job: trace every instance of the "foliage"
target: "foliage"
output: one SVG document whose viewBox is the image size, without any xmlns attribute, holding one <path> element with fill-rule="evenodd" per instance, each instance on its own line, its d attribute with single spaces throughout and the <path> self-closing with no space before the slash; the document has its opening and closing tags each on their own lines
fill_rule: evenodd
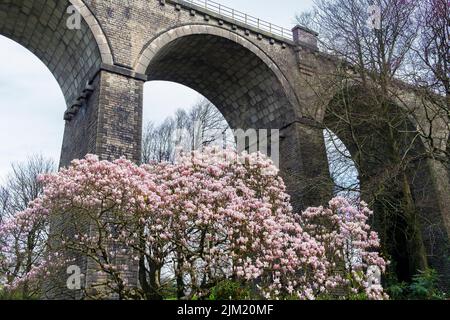
<svg viewBox="0 0 450 320">
<path fill-rule="evenodd" d="M 435 270 L 431 269 L 427 269 L 414 276 L 412 282 L 409 286 L 410 297 L 413 299 L 427 299 L 425 300 L 445 299 L 445 293 L 444 293 L 438 289 L 438 274 Z"/>
<path fill-rule="evenodd" d="M 297 16 L 297 22 L 318 31 L 319 49 L 336 57 L 337 68 L 318 82 L 324 87 L 333 88 L 335 97 L 327 106 L 323 123 L 351 150 L 351 155 L 339 148 L 329 158 L 333 178 L 339 178 L 338 191 L 352 193 L 359 185 L 355 183 L 348 185 L 355 165 L 364 188 L 362 192 L 364 198 L 375 211 L 374 226 L 381 236 L 383 249 L 398 263 L 397 273 L 400 278 L 411 278 L 416 270 L 425 270 L 429 264 L 426 244 L 434 242 L 433 253 L 441 256 L 447 251 L 446 244 L 448 235 L 443 218 L 438 215 L 432 219 L 420 219 L 421 215 L 433 216 L 423 204 L 437 202 L 438 193 L 411 180 L 412 176 L 440 176 L 429 172 L 435 170 L 419 163 L 433 162 L 433 167 L 448 168 L 450 157 L 450 131 L 449 30 L 450 18 L 448 0 L 364 0 L 358 1 L 336 0 L 316 0 L 312 11 Z M 436 226 L 442 227 L 442 231 L 427 232 Z M 318 101 L 322 101 L 323 96 L 317 96 Z M 317 87 L 317 83 L 312 83 L 313 89 Z"/>
<path fill-rule="evenodd" d="M 447 299 L 447 294 L 440 289 L 438 284 L 439 280 L 439 275 L 434 269 L 427 269 L 413 276 L 411 283 L 401 282 L 391 280 L 386 289 L 389 294 L 393 299 L 401 300 L 443 300 Z"/>
<path fill-rule="evenodd" d="M 0 249 L 4 247 L 0 252 L 0 286 L 6 282 L 12 282 L 16 279 L 22 277 L 30 272 L 33 266 L 34 260 L 39 258 L 43 252 L 46 240 L 46 231 L 44 225 L 36 221 L 31 225 L 27 226 L 23 225 L 24 228 L 12 228 L 8 221 L 20 220 L 24 216 L 21 212 L 25 211 L 30 204 L 30 202 L 40 196 L 43 191 L 43 185 L 38 181 L 37 177 L 41 174 L 52 172 L 55 170 L 55 164 L 51 159 L 47 159 L 39 155 L 35 155 L 28 158 L 25 162 L 13 164 L 11 172 L 7 177 L 5 183 L 0 188 L 0 234 L 3 229 L 3 236 L 0 236 Z M 3 297 L 30 299 L 34 299 L 38 290 L 25 284 L 18 290 L 12 294 L 6 292 L 2 293 Z M 9 259 L 14 256 L 13 260 Z"/>
<path fill-rule="evenodd" d="M 247 285 L 243 285 L 242 283 L 228 280 L 224 280 L 219 283 L 211 289 L 210 297 L 209 295 L 208 300 L 250 300 L 254 295 L 251 288 Z"/>
<path fill-rule="evenodd" d="M 303 229 L 325 248 L 325 263 L 327 271 L 327 278 L 324 285 L 328 294 L 334 294 L 338 298 L 343 296 L 352 299 L 359 299 L 364 296 L 375 299 L 383 296 L 383 289 L 380 282 L 381 278 L 381 272 L 386 272 L 386 263 L 376 250 L 380 246 L 377 233 L 372 231 L 367 222 L 372 213 L 363 201 L 358 208 L 352 206 L 345 198 L 336 198 L 330 201 L 328 208 L 309 208 L 301 215 Z M 380 271 L 378 277 L 372 277 L 376 283 L 367 284 L 368 279 L 365 275 L 371 271 L 375 272 Z"/>
<path fill-rule="evenodd" d="M 351 298 L 361 293 L 372 299 L 386 298 L 379 283 L 368 283 L 368 266 L 378 266 L 383 272 L 385 263 L 374 250 L 378 250 L 378 239 L 366 222 L 371 213 L 363 203 L 359 208 L 351 207 L 346 200 L 338 198 L 331 201 L 328 208 L 310 208 L 301 215 L 293 213 L 284 184 L 272 162 L 260 154 L 238 154 L 234 151 L 209 148 L 181 155 L 176 164 L 166 163 L 138 166 L 124 159 L 113 161 L 99 161 L 97 157 L 90 155 L 55 174 L 43 175 L 40 180 L 45 185 L 43 194 L 29 204 L 28 208 L 0 226 L 0 237 L 6 244 L 2 251 L 6 271 L 17 261 L 17 251 L 8 246 L 10 234 L 15 234 L 18 239 L 26 239 L 31 229 L 37 229 L 46 235 L 45 251 L 39 252 L 29 272 L 7 283 L 9 289 L 24 286 L 42 287 L 44 275 L 52 285 L 64 285 L 59 270 L 64 270 L 79 257 L 89 257 L 92 270 L 97 271 L 95 279 L 83 292 L 85 297 L 93 298 L 146 299 L 163 299 L 176 286 L 176 296 L 180 299 L 200 299 L 226 294 L 232 285 L 224 280 L 233 279 L 247 287 L 256 282 L 255 290 L 259 296 L 269 299 L 313 299 L 322 295 L 334 295 L 339 288 L 341 298 Z M 138 269 L 140 286 L 128 282 L 130 271 L 130 259 Z"/>
</svg>

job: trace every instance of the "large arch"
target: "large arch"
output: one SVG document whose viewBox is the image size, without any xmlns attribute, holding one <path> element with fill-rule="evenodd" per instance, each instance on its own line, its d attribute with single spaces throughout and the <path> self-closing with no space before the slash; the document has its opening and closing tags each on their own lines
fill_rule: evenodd
<svg viewBox="0 0 450 320">
<path fill-rule="evenodd" d="M 248 40 L 237 34 L 218 27 L 203 25 L 185 25 L 168 30 L 151 39 L 141 53 L 134 66 L 136 72 L 148 75 L 148 80 L 163 80 L 176 82 L 188 86 L 204 95 L 218 107 L 233 128 L 253 128 L 257 129 L 280 128 L 290 123 L 294 119 L 301 117 L 299 104 L 292 86 L 273 60 L 268 57 L 260 48 Z"/>
<path fill-rule="evenodd" d="M 331 187 L 322 132 L 321 128 L 303 118 L 302 110 L 294 85 L 290 83 L 275 62 L 258 46 L 244 37 L 230 30 L 215 26 L 198 24 L 191 24 L 173 28 L 160 33 L 149 41 L 134 64 L 135 72 L 146 75 L 147 80 L 162 80 L 180 83 L 195 90 L 204 96 L 220 110 L 232 129 L 280 129 L 280 141 L 279 145 L 281 174 L 285 181 L 294 208 L 299 211 L 308 206 L 321 204 L 331 196 Z"/>
<path fill-rule="evenodd" d="M 7 37 L 20 44 L 35 54 L 50 70 L 58 82 L 65 97 L 66 102 L 69 107 L 81 94 L 86 84 L 98 71 L 102 63 L 113 63 L 111 51 L 101 28 L 82 0 L 17 0 L 13 1 L 5 0 L 0 0 L 0 34 Z M 67 19 L 69 15 L 67 9 L 72 4 L 80 13 L 83 18 L 79 30 L 70 30 L 67 26 Z"/>
<path fill-rule="evenodd" d="M 354 82 L 342 85 L 342 89 L 330 102 L 324 116 L 324 125 L 332 130 L 346 145 L 357 167 L 361 184 L 362 199 L 370 204 L 375 213 L 373 221 L 375 227 L 380 234 L 385 251 L 397 264 L 393 266 L 401 281 L 409 281 L 417 271 L 413 267 L 418 258 L 415 253 L 426 255 L 428 265 L 438 270 L 442 277 L 441 282 L 444 287 L 448 287 L 449 283 L 448 272 L 450 265 L 448 260 L 449 236 L 445 221 L 448 210 L 442 207 L 441 186 L 436 185 L 436 161 L 427 156 L 427 148 L 423 141 L 419 132 L 420 128 L 411 116 L 410 110 L 405 109 L 398 101 L 385 101 L 375 88 L 369 92 Z M 410 238 L 411 225 L 420 225 L 419 235 L 422 248 Z"/>
</svg>

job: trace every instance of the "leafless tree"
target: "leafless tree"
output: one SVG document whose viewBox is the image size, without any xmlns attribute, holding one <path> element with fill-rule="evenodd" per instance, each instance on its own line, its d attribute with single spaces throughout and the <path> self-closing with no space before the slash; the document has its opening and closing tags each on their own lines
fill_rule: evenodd
<svg viewBox="0 0 450 320">
<path fill-rule="evenodd" d="M 9 195 L 8 191 L 5 187 L 1 186 L 0 189 L 0 224 L 3 220 L 5 215 L 6 215 L 7 207 L 9 200 Z"/>
<path fill-rule="evenodd" d="M 55 163 L 52 159 L 48 159 L 41 155 L 35 155 L 28 157 L 26 161 L 19 163 L 13 163 L 11 166 L 11 171 L 1 189 L 0 195 L 2 204 L 1 208 L 4 216 L 10 216 L 26 209 L 30 201 L 34 200 L 41 194 L 43 185 L 37 179 L 39 175 L 53 172 L 57 169 Z"/>
<path fill-rule="evenodd" d="M 166 119 L 161 125 L 157 126 L 151 122 L 147 124 L 144 131 L 143 144 L 143 154 L 142 158 L 144 163 L 154 162 L 173 162 L 175 159 L 176 148 L 180 148 L 184 150 L 195 150 L 204 147 L 214 145 L 229 147 L 233 146 L 233 139 L 227 122 L 221 113 L 213 104 L 206 100 L 202 100 L 188 110 L 178 110 L 175 115 Z"/>
<path fill-rule="evenodd" d="M 27 209 L 30 202 L 38 197 L 43 192 L 43 186 L 38 180 L 38 175 L 49 173 L 56 170 L 56 166 L 53 160 L 47 159 L 40 155 L 35 155 L 28 158 L 25 162 L 12 164 L 11 172 L 7 177 L 3 186 L 0 186 L 0 222 L 4 222 L 7 219 L 11 218 L 16 214 Z M 10 236 L 7 241 L 13 241 L 12 247 L 15 248 L 15 265 L 13 269 L 2 269 L 3 265 L 0 263 L 0 280 L 11 282 L 16 278 L 31 270 L 35 257 L 39 255 L 44 248 L 43 244 L 45 240 L 42 236 L 46 234 L 46 230 L 41 230 L 39 225 L 36 225 L 29 233 L 25 240 L 15 235 Z M 24 284 L 20 293 L 21 297 L 26 299 L 32 297 L 35 293 L 33 289 Z M 2 246 L 4 239 L 0 239 L 0 246 Z"/>
<path fill-rule="evenodd" d="M 412 57 L 415 61 L 414 70 L 414 84 L 427 89 L 421 92 L 425 93 L 427 99 L 433 101 L 433 104 L 439 106 L 447 118 L 447 123 L 450 127 L 450 6 L 447 0 L 424 0 L 419 7 L 416 18 L 419 28 L 419 40 L 414 44 Z M 447 147 L 444 155 L 448 166 L 450 162 L 450 136 L 447 139 Z"/>
<path fill-rule="evenodd" d="M 422 72 L 421 83 L 429 86 L 449 99 L 450 93 L 450 8 L 448 0 L 422 0 L 417 15 L 417 21 L 420 29 L 419 40 L 415 45 L 414 50 L 420 60 L 418 61 Z"/>
<path fill-rule="evenodd" d="M 398 239 L 402 239 L 404 248 L 409 258 L 409 276 L 418 270 L 424 270 L 428 265 L 418 208 L 415 201 L 410 177 L 417 173 L 418 167 L 414 164 L 429 158 L 436 158 L 445 150 L 436 138 L 434 130 L 437 123 L 449 124 L 448 111 L 448 40 L 449 24 L 448 5 L 446 0 L 409 1 L 393 0 L 316 0 L 314 11 L 298 16 L 298 22 L 319 32 L 321 50 L 336 57 L 337 64 L 336 72 L 325 79 L 329 83 L 333 78 L 337 94 L 328 107 L 325 123 L 331 132 L 325 135 L 333 179 L 342 182 L 335 188 L 340 192 L 351 192 L 359 185 L 342 183 L 348 181 L 356 167 L 361 183 L 362 196 L 376 211 L 378 228 L 384 240 L 388 253 L 399 249 Z M 371 25 L 369 8 L 374 5 L 380 10 L 379 22 Z M 412 110 L 409 102 L 404 99 L 404 88 L 415 93 L 416 105 Z M 446 119 L 442 119 L 442 112 L 435 108 L 439 103 L 447 114 Z"/>
<path fill-rule="evenodd" d="M 319 26 L 317 24 L 317 12 L 314 7 L 314 9 L 313 10 L 300 12 L 301 13 L 296 14 L 295 19 L 298 24 L 311 30 L 319 30 Z"/>
<path fill-rule="evenodd" d="M 174 132 L 175 128 L 175 122 L 171 119 L 166 119 L 161 125 L 157 126 L 150 122 L 146 124 L 143 140 L 143 154 L 142 158 L 144 163 L 157 162 L 161 162 L 165 161 L 169 162 L 173 161 L 174 148 L 173 137 Z"/>
</svg>

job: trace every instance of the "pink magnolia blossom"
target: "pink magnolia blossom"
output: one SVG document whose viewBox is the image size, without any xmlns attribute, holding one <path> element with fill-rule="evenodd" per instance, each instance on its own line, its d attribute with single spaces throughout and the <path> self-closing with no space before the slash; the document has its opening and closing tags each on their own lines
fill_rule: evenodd
<svg viewBox="0 0 450 320">
<path fill-rule="evenodd" d="M 343 289 L 345 295 L 352 293 L 366 293 L 369 299 L 385 298 L 381 286 L 368 287 L 365 272 L 369 266 L 376 265 L 384 271 L 386 262 L 376 253 L 379 243 L 376 233 L 370 231 L 367 220 L 371 212 L 364 203 L 358 208 L 351 207 L 345 199 L 338 198 L 330 201 L 329 208 L 310 208 L 301 214 L 294 213 L 284 184 L 272 162 L 260 154 L 237 154 L 233 151 L 212 148 L 181 155 L 177 164 L 164 163 L 138 166 L 127 160 L 101 161 L 95 156 L 89 155 L 57 173 L 39 177 L 44 184 L 44 193 L 29 205 L 28 209 L 0 225 L 1 261 L 4 270 L 10 270 L 17 258 L 17 249 L 11 246 L 10 237 L 26 237 L 30 228 L 41 227 L 46 249 L 36 255 L 32 268 L 7 284 L 12 288 L 26 282 L 35 282 L 57 268 L 61 268 L 74 258 L 87 257 L 98 275 L 96 287 L 103 288 L 104 292 L 85 288 L 85 295 L 94 294 L 101 298 L 115 293 L 121 298 L 157 298 L 163 288 L 161 274 L 162 270 L 183 280 L 183 288 L 187 295 L 203 295 L 209 286 L 224 279 L 233 279 L 250 284 L 257 283 L 258 293 L 262 297 L 276 299 L 290 298 L 311 299 Z M 148 286 L 132 287 L 127 276 L 134 264 Z"/>
</svg>

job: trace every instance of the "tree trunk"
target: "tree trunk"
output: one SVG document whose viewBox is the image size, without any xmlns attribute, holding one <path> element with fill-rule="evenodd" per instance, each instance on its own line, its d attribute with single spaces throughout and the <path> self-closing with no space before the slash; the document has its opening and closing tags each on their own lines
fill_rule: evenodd
<svg viewBox="0 0 450 320">
<path fill-rule="evenodd" d="M 404 201 L 403 205 L 404 209 L 404 217 L 407 224 L 407 228 L 406 232 L 407 236 L 407 242 L 409 254 L 409 263 L 410 275 L 415 275 L 419 271 L 425 271 L 428 267 L 428 263 L 426 251 L 423 240 L 421 226 L 413 198 L 411 190 L 406 173 L 402 171 L 402 189 L 404 197 Z"/>
</svg>

